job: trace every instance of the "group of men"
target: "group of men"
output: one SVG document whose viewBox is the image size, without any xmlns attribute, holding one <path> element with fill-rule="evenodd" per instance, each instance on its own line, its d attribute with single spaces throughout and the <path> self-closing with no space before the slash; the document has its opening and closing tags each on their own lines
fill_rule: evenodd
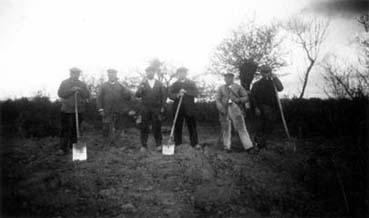
<svg viewBox="0 0 369 218">
<path fill-rule="evenodd" d="M 272 69 L 268 66 L 264 65 L 259 68 L 261 78 L 253 84 L 250 94 L 241 85 L 234 83 L 234 74 L 228 73 L 224 75 L 225 84 L 218 88 L 215 99 L 217 108 L 219 112 L 219 119 L 221 124 L 224 149 L 227 151 L 231 151 L 231 141 L 232 125 L 238 134 L 245 150 L 249 152 L 255 152 L 262 148 L 266 148 L 266 136 L 271 133 L 278 114 L 277 93 L 278 92 L 283 90 L 283 86 L 280 80 L 272 73 Z M 257 117 L 254 140 L 251 140 L 251 138 L 246 127 L 243 110 L 251 109 L 251 104 Z"/>
<path fill-rule="evenodd" d="M 176 146 L 182 145 L 182 135 L 183 121 L 187 124 L 191 146 L 197 149 L 201 149 L 198 138 L 195 113 L 195 98 L 199 95 L 199 91 L 194 81 L 187 78 L 188 69 L 184 67 L 178 68 L 176 72 L 177 81 L 167 88 L 154 76 L 161 71 L 158 67 L 151 65 L 145 69 L 147 75 L 138 87 L 136 92 L 132 93 L 129 89 L 118 81 L 117 71 L 113 69 L 107 69 L 108 81 L 102 84 L 97 94 L 97 109 L 102 118 L 103 124 L 103 135 L 113 140 L 127 121 L 127 115 L 137 115 L 141 118 L 139 122 L 141 147 L 142 153 L 148 149 L 147 143 L 151 125 L 157 152 L 162 150 L 162 123 L 168 97 L 173 101 L 173 113 L 180 107 L 174 129 L 174 141 Z M 257 149 L 255 148 L 265 147 L 265 135 L 271 132 L 271 124 L 276 118 L 277 111 L 276 96 L 276 91 L 281 91 L 283 87 L 279 79 L 271 73 L 271 68 L 265 66 L 260 68 L 262 78 L 254 83 L 250 94 L 241 86 L 234 82 L 234 75 L 230 73 L 224 75 L 225 84 L 219 87 L 216 93 L 216 105 L 219 112 L 219 118 L 221 125 L 224 150 L 231 151 L 231 145 L 232 125 L 237 132 L 244 148 L 248 153 Z M 75 112 L 77 108 L 79 117 L 78 123 L 82 123 L 86 102 L 91 97 L 87 85 L 79 79 L 82 70 L 75 68 L 70 68 L 70 77 L 62 82 L 59 88 L 58 93 L 62 103 L 61 114 L 60 154 L 67 154 L 77 140 Z M 250 136 L 246 127 L 244 116 L 242 111 L 244 107 L 249 108 L 251 101 L 255 112 L 259 119 L 259 125 L 253 141 Z M 140 106 L 138 111 L 131 110 L 129 102 L 135 98 L 140 99 Z"/>
</svg>

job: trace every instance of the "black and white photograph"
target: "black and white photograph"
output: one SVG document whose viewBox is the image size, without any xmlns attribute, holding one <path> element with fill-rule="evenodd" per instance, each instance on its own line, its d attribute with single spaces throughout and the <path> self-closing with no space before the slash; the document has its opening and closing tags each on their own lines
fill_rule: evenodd
<svg viewBox="0 0 369 218">
<path fill-rule="evenodd" d="M 369 218 L 369 0 L 62 0 L 0 0 L 0 217 L 13 218 Z"/>
</svg>

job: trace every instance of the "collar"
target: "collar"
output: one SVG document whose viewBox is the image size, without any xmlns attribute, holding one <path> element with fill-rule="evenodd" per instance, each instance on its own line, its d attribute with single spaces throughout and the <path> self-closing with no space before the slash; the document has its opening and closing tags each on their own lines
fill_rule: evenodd
<svg viewBox="0 0 369 218">
<path fill-rule="evenodd" d="M 264 80 L 269 81 L 267 80 L 272 80 L 272 77 L 263 77 Z"/>
</svg>

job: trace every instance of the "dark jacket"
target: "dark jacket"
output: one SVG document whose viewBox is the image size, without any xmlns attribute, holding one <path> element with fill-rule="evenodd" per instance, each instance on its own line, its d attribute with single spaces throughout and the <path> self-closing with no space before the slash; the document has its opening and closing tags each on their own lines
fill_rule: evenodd
<svg viewBox="0 0 369 218">
<path fill-rule="evenodd" d="M 74 113 L 75 111 L 75 99 L 74 94 L 75 94 L 72 90 L 73 87 L 80 87 L 82 91 L 79 91 L 77 105 L 78 103 L 78 112 L 82 114 L 85 110 L 85 105 L 87 100 L 90 96 L 90 94 L 86 84 L 83 82 L 79 80 L 74 80 L 70 78 L 69 78 L 65 80 L 64 80 L 59 87 L 58 91 L 58 95 L 61 99 L 62 104 L 61 111 L 67 113 Z"/>
<path fill-rule="evenodd" d="M 147 80 L 144 80 L 140 85 L 137 91 L 136 92 L 136 97 L 142 98 L 142 104 L 144 108 L 160 109 L 165 106 L 166 101 L 167 97 L 167 93 L 166 89 L 162 83 L 158 80 L 155 80 L 155 82 L 153 88 L 151 88 Z"/>
<path fill-rule="evenodd" d="M 115 83 L 107 82 L 103 83 L 98 93 L 97 98 L 97 108 L 99 109 L 103 109 L 105 113 L 109 114 L 110 113 L 124 113 L 128 112 L 129 108 L 128 101 L 131 100 L 132 95 L 128 88 L 127 88 L 122 85 L 117 81 Z"/>
<path fill-rule="evenodd" d="M 262 78 L 253 84 L 251 91 L 252 102 L 254 107 L 260 107 L 260 105 L 268 105 L 274 107 L 278 107 L 277 103 L 276 94 L 274 88 L 274 84 L 275 86 L 277 91 L 281 91 L 283 90 L 283 86 L 279 79 L 275 77 L 276 78 Z"/>
<path fill-rule="evenodd" d="M 172 84 L 169 89 L 169 98 L 173 100 L 174 100 L 173 106 L 174 110 L 177 106 L 179 102 L 179 98 L 177 98 L 177 95 L 181 89 L 185 89 L 187 91 L 186 92 L 183 97 L 181 108 L 183 107 L 185 110 L 189 115 L 193 115 L 194 114 L 196 110 L 195 105 L 195 99 L 199 94 L 199 92 L 196 86 L 195 82 L 187 79 L 183 80 L 185 81 L 177 81 Z"/>
</svg>

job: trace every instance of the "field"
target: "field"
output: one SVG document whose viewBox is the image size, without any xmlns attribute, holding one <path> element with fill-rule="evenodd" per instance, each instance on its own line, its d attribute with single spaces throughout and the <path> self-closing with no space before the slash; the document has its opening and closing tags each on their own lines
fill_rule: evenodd
<svg viewBox="0 0 369 218">
<path fill-rule="evenodd" d="M 174 156 L 164 156 L 154 151 L 139 153 L 138 130 L 130 128 L 115 146 L 108 146 L 99 132 L 87 132 L 84 137 L 88 145 L 88 162 L 71 162 L 71 156 L 56 156 L 58 139 L 50 137 L 31 140 L 11 140 L 3 153 L 3 216 L 34 217 L 303 217 L 336 217 L 344 212 L 328 210 L 328 206 L 314 200 L 314 196 L 301 181 L 302 176 L 307 181 L 311 175 L 301 175 L 308 169 L 304 145 L 297 142 L 297 153 L 293 153 L 282 137 L 272 139 L 270 148 L 254 155 L 239 151 L 239 143 L 235 137 L 235 152 L 225 153 L 216 144 L 219 128 L 202 126 L 199 132 L 204 146 L 201 152 L 187 145 L 178 146 Z M 336 197 L 342 199 L 339 192 Z"/>
<path fill-rule="evenodd" d="M 185 144 L 177 147 L 175 156 L 165 156 L 153 150 L 143 153 L 139 151 L 139 130 L 133 125 L 118 139 L 116 145 L 109 145 L 101 133 L 98 122 L 84 125 L 84 139 L 88 146 L 88 160 L 84 162 L 71 162 L 71 156 L 58 156 L 56 152 L 58 148 L 59 138 L 53 134 L 57 129 L 53 123 L 34 122 L 33 117 L 42 120 L 40 113 L 31 113 L 32 107 L 28 111 L 32 116 L 24 115 L 18 122 L 27 127 L 26 131 L 12 127 L 15 134 L 11 137 L 2 137 L 1 148 L 1 213 L 2 217 L 246 217 L 366 217 L 368 213 L 368 170 L 365 118 L 354 128 L 348 121 L 355 123 L 351 116 L 360 118 L 359 114 L 343 116 L 338 116 L 338 110 L 327 110 L 323 108 L 313 111 L 301 105 L 305 112 L 301 112 L 298 107 L 290 107 L 295 102 L 286 102 L 286 110 L 297 151 L 293 152 L 292 148 L 288 144 L 281 126 L 277 124 L 273 135 L 269 136 L 268 147 L 257 154 L 249 154 L 242 151 L 237 135 L 233 137 L 234 152 L 225 153 L 218 142 L 220 129 L 217 122 L 209 121 L 200 123 L 198 128 L 202 150 L 196 150 L 188 145 L 187 133 L 185 133 Z M 330 123 L 336 126 L 336 131 L 342 135 L 325 135 L 324 127 Z M 294 116 L 299 113 L 311 118 L 300 128 Z M 57 120 L 49 116 L 59 108 L 53 105 L 50 113 L 44 112 L 42 116 Z M 40 129 L 50 130 L 49 134 L 42 136 L 32 136 L 32 133 L 41 133 Z M 333 115 L 326 121 L 323 116 L 319 118 L 326 110 Z M 165 143 L 169 133 L 169 125 L 163 128 Z M 348 127 L 353 131 L 348 134 L 342 134 Z M 17 110 L 11 110 L 4 106 L 2 113 Z M 310 101 L 303 104 L 318 104 Z M 338 120 L 346 125 L 337 125 Z M 330 104 L 318 102 L 326 107 Z M 313 132 L 312 128 L 323 130 Z M 347 112 L 341 107 L 340 113 Z M 320 126 L 311 125 L 320 122 Z"/>
</svg>

